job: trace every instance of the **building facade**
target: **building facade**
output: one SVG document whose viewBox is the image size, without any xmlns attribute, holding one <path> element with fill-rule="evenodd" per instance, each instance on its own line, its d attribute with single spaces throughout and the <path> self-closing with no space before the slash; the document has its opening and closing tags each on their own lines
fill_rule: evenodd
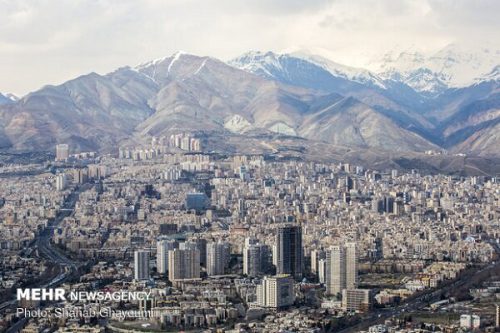
<svg viewBox="0 0 500 333">
<path fill-rule="evenodd" d="M 280 227 L 277 229 L 276 242 L 276 272 L 278 275 L 285 274 L 289 274 L 297 280 L 302 279 L 303 261 L 302 234 L 302 229 L 300 225 L 289 225 Z"/>
</svg>

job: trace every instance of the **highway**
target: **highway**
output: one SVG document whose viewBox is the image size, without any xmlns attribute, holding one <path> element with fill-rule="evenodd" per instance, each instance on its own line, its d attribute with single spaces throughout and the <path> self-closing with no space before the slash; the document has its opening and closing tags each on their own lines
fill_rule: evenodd
<svg viewBox="0 0 500 333">
<path fill-rule="evenodd" d="M 443 283 L 437 288 L 424 291 L 409 298 L 399 305 L 395 307 L 387 309 L 378 309 L 374 310 L 362 317 L 362 322 L 343 329 L 337 332 L 347 333 L 356 332 L 367 329 L 371 326 L 383 322 L 387 319 L 422 310 L 427 307 L 430 303 L 440 300 L 442 294 L 468 285 L 471 281 L 471 277 L 477 274 L 494 270 L 500 268 L 500 260 L 482 267 L 474 268 L 470 268 L 461 274 L 454 280 L 447 281 Z M 77 273 L 81 264 L 72 260 L 51 244 L 51 236 L 54 229 L 67 217 L 71 215 L 81 193 L 90 188 L 91 185 L 86 185 L 77 189 L 68 196 L 56 217 L 37 237 L 32 244 L 33 249 L 35 249 L 39 256 L 45 258 L 56 265 L 60 267 L 60 273 L 55 277 L 50 280 L 43 281 L 32 287 L 46 288 L 59 286 Z M 11 333 L 18 332 L 25 324 L 26 320 L 22 319 L 6 332 Z M 14 307 L 17 303 L 16 299 L 0 304 L 0 312 L 7 308 Z M 500 255 L 500 247 L 495 241 L 491 240 L 489 242 L 492 246 L 498 255 Z"/>
<path fill-rule="evenodd" d="M 381 323 L 390 318 L 422 310 L 428 306 L 429 304 L 440 300 L 442 294 L 455 290 L 458 288 L 462 288 L 471 282 L 472 276 L 485 272 L 494 271 L 500 267 L 500 261 L 497 261 L 483 267 L 475 269 L 469 269 L 458 276 L 456 279 L 444 282 L 436 289 L 431 289 L 409 298 L 402 304 L 393 308 L 374 310 L 362 318 L 362 322 L 338 331 L 340 333 L 351 333 L 366 330 L 371 326 Z M 500 247 L 495 241 L 491 240 L 489 242 L 495 250 L 498 256 L 500 254 Z"/>
<path fill-rule="evenodd" d="M 58 266 L 60 273 L 55 277 L 50 280 L 40 281 L 38 285 L 30 286 L 34 288 L 53 288 L 59 286 L 76 273 L 80 267 L 80 263 L 73 261 L 52 245 L 51 238 L 54 228 L 58 226 L 65 218 L 73 214 L 73 210 L 79 197 L 80 193 L 90 188 L 91 185 L 84 185 L 72 192 L 65 200 L 55 219 L 51 221 L 47 227 L 36 237 L 31 246 L 35 249 L 34 253 Z M 24 326 L 27 320 L 23 318 L 5 332 L 10 333 L 19 332 Z M 17 305 L 17 300 L 15 299 L 0 304 L 0 312 L 5 309 L 13 307 Z"/>
<path fill-rule="evenodd" d="M 60 276 L 67 274 L 77 270 L 79 266 L 77 262 L 73 261 L 52 245 L 51 240 L 53 230 L 62 222 L 64 218 L 71 216 L 73 214 L 73 210 L 79 197 L 80 193 L 88 189 L 90 185 L 85 185 L 79 188 L 78 188 L 69 195 L 64 202 L 55 219 L 49 223 L 49 225 L 39 234 L 34 243 L 40 257 L 42 257 L 55 264 L 64 268 Z M 56 283 L 57 278 L 49 283 L 51 287 Z"/>
</svg>

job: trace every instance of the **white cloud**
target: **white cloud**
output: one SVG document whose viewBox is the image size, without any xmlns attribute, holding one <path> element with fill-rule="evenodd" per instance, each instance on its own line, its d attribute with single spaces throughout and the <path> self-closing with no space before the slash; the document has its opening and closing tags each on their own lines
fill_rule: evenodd
<svg viewBox="0 0 500 333">
<path fill-rule="evenodd" d="M 16 0 L 0 0 L 0 91 L 12 91 L 22 94 L 34 90 L 47 83 L 56 84 L 78 75 L 92 71 L 104 73 L 124 65 L 132 65 L 169 54 L 179 49 L 198 54 L 228 59 L 250 49 L 269 50 L 280 50 L 298 47 L 319 50 L 336 60 L 350 65 L 361 65 L 374 54 L 399 46 L 404 48 L 414 44 L 424 50 L 433 50 L 452 42 L 466 43 L 472 40 L 499 40 L 500 25 L 495 15 L 500 11 L 500 2 L 496 0 L 357 0 L 252 0 L 168 0 Z"/>
</svg>

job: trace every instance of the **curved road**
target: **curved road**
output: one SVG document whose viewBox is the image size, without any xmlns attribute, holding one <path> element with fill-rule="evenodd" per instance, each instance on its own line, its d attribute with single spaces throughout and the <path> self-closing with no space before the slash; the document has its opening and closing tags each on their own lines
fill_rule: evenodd
<svg viewBox="0 0 500 333">
<path fill-rule="evenodd" d="M 54 220 L 50 222 L 48 226 L 41 232 L 38 235 L 32 243 L 33 249 L 38 249 L 38 256 L 42 257 L 60 267 L 60 274 L 50 280 L 40 281 L 39 284 L 31 287 L 38 288 L 53 288 L 58 286 L 65 282 L 70 277 L 75 274 L 80 266 L 80 263 L 73 261 L 52 245 L 51 239 L 54 228 L 58 226 L 65 218 L 73 214 L 73 210 L 79 198 L 80 193 L 90 188 L 92 185 L 83 185 L 71 193 L 65 200 L 62 207 Z M 6 331 L 11 333 L 20 331 L 26 323 L 26 318 L 23 318 Z M 17 305 L 17 299 L 0 304 L 0 311 Z"/>
</svg>

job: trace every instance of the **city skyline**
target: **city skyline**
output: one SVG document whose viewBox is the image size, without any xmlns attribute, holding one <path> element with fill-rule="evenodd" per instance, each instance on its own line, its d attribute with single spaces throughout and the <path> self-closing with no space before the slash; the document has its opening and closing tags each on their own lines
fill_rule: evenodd
<svg viewBox="0 0 500 333">
<path fill-rule="evenodd" d="M 267 333 L 283 329 L 326 332 L 343 328 L 358 332 L 386 331 L 396 329 L 406 332 L 423 327 L 450 330 L 497 327 L 497 309 L 492 301 L 500 287 L 496 272 L 499 268 L 498 177 L 425 174 L 416 169 L 375 169 L 345 162 L 327 163 L 271 157 L 267 155 L 217 154 L 186 150 L 179 147 L 185 141 L 184 149 L 190 149 L 192 140 L 174 135 L 170 138 L 155 138 L 145 146 L 118 148 L 114 154 L 102 155 L 96 152 L 74 153 L 70 144 L 53 146 L 59 153 L 43 163 L 0 165 L 3 185 L 0 189 L 0 246 L 6 257 L 0 261 L 0 310 L 7 320 L 0 322 L 0 327 L 29 330 L 35 327 L 82 330 L 101 333 L 104 325 L 111 327 L 120 326 L 113 313 L 125 310 L 127 327 L 149 327 L 157 331 L 222 327 L 228 332 Z M 47 301 L 43 303 L 21 297 L 17 300 L 9 286 L 21 286 L 31 282 L 27 295 L 38 285 L 49 295 L 56 290 L 81 293 L 71 303 Z M 53 312 L 70 313 L 82 321 L 54 322 Z M 112 297 L 140 294 L 149 296 L 137 302 Z M 77 299 L 94 292 L 104 297 L 104 301 Z M 408 320 L 407 315 L 426 313 L 427 319 Z M 451 315 L 446 323 L 436 322 L 443 313 Z M 131 310 L 148 314 L 140 318 L 133 317 Z M 449 307 L 459 306 L 460 313 L 450 312 Z M 43 314 L 33 318 L 38 306 Z M 10 316 L 16 310 L 19 317 Z"/>
<path fill-rule="evenodd" d="M 500 1 L 494 0 L 168 0 L 0 0 L 0 305 L 0 333 L 210 332 L 227 333 L 431 333 L 500 332 L 500 134 Z"/>
</svg>

